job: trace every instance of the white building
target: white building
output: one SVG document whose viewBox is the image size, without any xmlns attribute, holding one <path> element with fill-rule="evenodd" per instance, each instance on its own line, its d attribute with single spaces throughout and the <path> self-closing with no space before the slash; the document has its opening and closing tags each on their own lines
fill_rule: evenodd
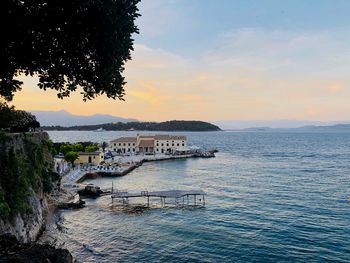
<svg viewBox="0 0 350 263">
<path fill-rule="evenodd" d="M 130 153 L 134 153 L 136 152 L 136 148 L 137 138 L 135 137 L 121 137 L 117 139 L 111 141 L 109 145 L 109 150 L 112 152 L 116 152 L 120 154 Z"/>
<path fill-rule="evenodd" d="M 137 138 L 137 149 L 136 149 L 138 153 L 146 153 L 144 154 L 150 153 L 154 154 L 154 136 L 142 136 L 138 135 Z"/>
<path fill-rule="evenodd" d="M 109 146 L 109 150 L 121 154 L 131 153 L 148 154 L 172 154 L 176 152 L 181 152 L 187 149 L 187 140 L 186 136 L 166 135 L 159 135 L 149 136 L 139 135 L 136 137 L 122 137 L 117 139 L 110 142 Z"/>
<path fill-rule="evenodd" d="M 155 153 L 169 153 L 167 154 L 173 153 L 177 150 L 181 150 L 187 147 L 187 140 L 186 136 L 165 135 L 155 135 L 154 137 L 155 149 Z"/>
</svg>

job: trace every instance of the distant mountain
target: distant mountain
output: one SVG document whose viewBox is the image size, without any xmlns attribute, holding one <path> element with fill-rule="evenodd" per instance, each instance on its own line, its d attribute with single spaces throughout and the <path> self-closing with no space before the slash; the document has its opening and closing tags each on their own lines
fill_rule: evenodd
<svg viewBox="0 0 350 263">
<path fill-rule="evenodd" d="M 321 126 L 306 126 L 298 128 L 297 129 L 297 130 L 306 131 L 343 131 L 350 132 L 350 124 L 335 124 L 337 125 Z"/>
<path fill-rule="evenodd" d="M 101 129 L 109 131 L 126 131 L 130 130 L 147 131 L 220 131 L 221 129 L 217 126 L 207 122 L 197 121 L 171 120 L 173 121 L 159 122 L 143 122 L 113 123 L 109 123 L 94 125 L 84 125 L 67 127 L 55 126 L 41 126 L 45 130 L 77 130 L 92 131 L 96 130 Z"/>
<path fill-rule="evenodd" d="M 350 132 L 350 124 L 337 124 L 335 125 L 319 126 L 311 125 L 294 128 L 280 128 L 260 127 L 251 128 L 239 129 L 235 129 L 234 131 L 258 132 Z"/>
<path fill-rule="evenodd" d="M 269 121 L 247 120 L 224 120 L 220 121 L 211 121 L 216 125 L 225 130 L 246 129 L 251 128 L 256 129 L 281 128 L 297 128 L 307 126 L 327 126 L 339 124 L 346 124 L 350 123 L 349 121 L 339 121 L 323 122 L 319 121 L 297 120 L 273 120 Z"/>
<path fill-rule="evenodd" d="M 64 110 L 58 111 L 31 111 L 31 113 L 35 115 L 42 126 L 59 126 L 66 127 L 80 125 L 94 125 L 102 123 L 115 123 L 120 122 L 124 123 L 129 122 L 137 122 L 137 119 L 131 119 L 114 116 L 106 114 L 98 114 L 87 116 L 74 115 Z"/>
</svg>

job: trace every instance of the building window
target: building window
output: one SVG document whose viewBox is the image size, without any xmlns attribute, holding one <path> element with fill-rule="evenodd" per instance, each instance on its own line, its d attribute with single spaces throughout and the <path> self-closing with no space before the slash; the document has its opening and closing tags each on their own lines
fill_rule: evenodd
<svg viewBox="0 0 350 263">
<path fill-rule="evenodd" d="M 133 148 L 133 152 L 135 152 L 135 148 Z"/>
<path fill-rule="evenodd" d="M 172 146 L 174 146 L 174 143 L 172 143 Z"/>
<path fill-rule="evenodd" d="M 185 146 L 184 142 L 182 145 L 183 146 Z"/>
<path fill-rule="evenodd" d="M 168 142 L 166 145 L 167 146 L 169 146 Z"/>
<path fill-rule="evenodd" d="M 121 143 L 119 143 L 119 146 L 121 146 Z"/>
<path fill-rule="evenodd" d="M 114 151 L 116 151 L 116 148 L 114 148 Z"/>
<path fill-rule="evenodd" d="M 116 146 L 116 143 L 114 143 L 114 146 Z"/>
<path fill-rule="evenodd" d="M 124 146 L 126 146 L 125 142 L 123 145 Z"/>
<path fill-rule="evenodd" d="M 161 145 L 162 146 L 164 146 L 163 142 Z"/>
<path fill-rule="evenodd" d="M 158 152 L 159 150 L 157 147 L 156 151 Z"/>
<path fill-rule="evenodd" d="M 177 146 L 180 146 L 179 142 L 178 144 L 177 142 Z"/>
<path fill-rule="evenodd" d="M 159 143 L 157 143 L 156 146 L 159 146 Z"/>
<path fill-rule="evenodd" d="M 133 143 L 133 146 L 135 146 L 135 143 Z"/>
</svg>

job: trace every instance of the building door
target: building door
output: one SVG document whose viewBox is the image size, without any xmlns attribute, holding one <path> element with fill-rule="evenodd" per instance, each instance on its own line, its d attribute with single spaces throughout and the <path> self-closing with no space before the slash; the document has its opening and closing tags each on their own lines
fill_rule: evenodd
<svg viewBox="0 0 350 263">
<path fill-rule="evenodd" d="M 88 158 L 88 163 L 91 163 L 92 161 L 92 159 L 90 155 Z"/>
</svg>

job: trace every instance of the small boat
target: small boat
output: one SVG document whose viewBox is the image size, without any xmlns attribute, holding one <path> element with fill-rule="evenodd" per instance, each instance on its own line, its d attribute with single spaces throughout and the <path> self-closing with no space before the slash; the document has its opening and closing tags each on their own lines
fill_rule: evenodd
<svg viewBox="0 0 350 263">
<path fill-rule="evenodd" d="M 96 132 L 102 132 L 107 131 L 105 129 L 101 128 L 98 129 L 93 131 Z"/>
</svg>

